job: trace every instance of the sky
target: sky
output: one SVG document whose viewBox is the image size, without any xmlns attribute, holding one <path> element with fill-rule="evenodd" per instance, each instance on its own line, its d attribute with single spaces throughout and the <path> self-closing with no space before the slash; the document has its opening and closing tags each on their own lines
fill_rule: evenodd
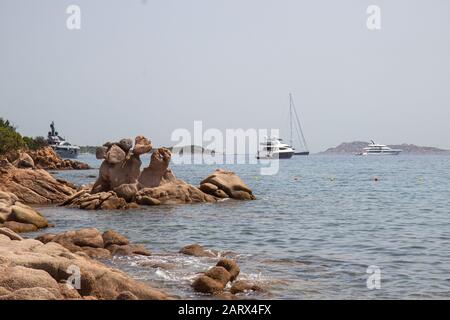
<svg viewBox="0 0 450 320">
<path fill-rule="evenodd" d="M 364 140 L 388 144 L 411 143 L 450 149 L 450 0 L 308 0 L 39 0 L 0 0 L 0 117 L 11 120 L 22 134 L 32 136 L 46 135 L 53 119 L 60 133 L 73 143 L 81 145 L 94 145 L 140 134 L 150 137 L 155 145 L 173 145 L 170 133 L 179 128 L 193 129 L 195 120 L 202 120 L 204 128 L 232 129 L 237 128 L 279 128 L 284 139 L 288 134 L 289 92 L 292 92 L 310 150 L 317 152 L 345 141 Z M 69 5 L 78 5 L 81 10 L 81 30 L 69 30 L 65 24 L 69 16 L 65 11 Z M 366 23 L 368 16 L 366 10 L 369 5 L 377 5 L 381 10 L 381 30 L 368 30 Z"/>
</svg>

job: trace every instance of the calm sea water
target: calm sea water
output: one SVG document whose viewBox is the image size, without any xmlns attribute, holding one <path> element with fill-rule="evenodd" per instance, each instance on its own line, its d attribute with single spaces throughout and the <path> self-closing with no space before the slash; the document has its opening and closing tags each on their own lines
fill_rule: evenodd
<svg viewBox="0 0 450 320">
<path fill-rule="evenodd" d="M 189 285 L 198 273 L 215 264 L 216 259 L 188 257 L 177 253 L 182 246 L 195 243 L 233 255 L 241 266 L 241 279 L 250 279 L 267 289 L 267 293 L 250 294 L 249 298 L 290 299 L 319 299 L 450 298 L 450 157 L 426 156 L 400 156 L 370 157 L 314 155 L 283 160 L 278 174 L 273 176 L 260 176 L 260 165 L 227 165 L 219 166 L 235 171 L 252 189 L 259 200 L 249 202 L 227 201 L 221 203 L 147 207 L 143 209 L 119 212 L 94 212 L 55 207 L 45 207 L 40 210 L 57 226 L 48 232 L 57 232 L 85 227 L 96 227 L 102 230 L 112 228 L 127 236 L 134 242 L 146 245 L 154 254 L 150 257 L 115 258 L 107 262 L 136 277 L 184 298 L 206 298 L 193 292 Z M 196 185 L 217 167 L 206 165 L 174 165 L 173 169 L 176 176 Z M 92 182 L 98 170 L 58 172 L 57 176 L 79 184 Z M 367 289 L 368 266 L 378 266 L 381 270 L 381 289 Z M 83 155 L 80 160 L 88 162 L 97 168 L 100 164 L 93 156 Z"/>
</svg>

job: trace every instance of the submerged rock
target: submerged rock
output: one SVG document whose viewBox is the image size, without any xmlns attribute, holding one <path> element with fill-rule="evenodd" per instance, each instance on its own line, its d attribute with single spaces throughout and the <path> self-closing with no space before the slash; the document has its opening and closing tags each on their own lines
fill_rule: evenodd
<svg viewBox="0 0 450 320">
<path fill-rule="evenodd" d="M 202 275 L 196 278 L 192 284 L 193 289 L 198 292 L 212 294 L 216 294 L 221 293 L 229 282 L 235 280 L 240 271 L 238 266 L 236 262 L 228 259 L 221 259 L 218 264 L 207 271 Z"/>
<path fill-rule="evenodd" d="M 230 290 L 231 293 L 234 294 L 242 293 L 250 291 L 260 291 L 258 292 L 264 291 L 261 287 L 251 282 L 240 280 L 235 282 L 234 282 Z"/>
<path fill-rule="evenodd" d="M 182 248 L 179 252 L 183 254 L 188 255 L 199 257 L 216 257 L 216 253 L 210 250 L 205 249 L 205 248 L 198 244 L 192 244 L 186 246 Z"/>
</svg>

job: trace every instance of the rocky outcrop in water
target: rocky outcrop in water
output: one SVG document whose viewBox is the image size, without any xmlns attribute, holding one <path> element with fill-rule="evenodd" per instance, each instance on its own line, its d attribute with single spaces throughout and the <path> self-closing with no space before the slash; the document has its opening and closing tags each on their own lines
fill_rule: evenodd
<svg viewBox="0 0 450 320">
<path fill-rule="evenodd" d="M 75 186 L 68 182 L 60 179 L 56 179 L 46 171 L 41 169 L 23 168 L 18 168 L 12 164 L 6 159 L 0 160 L 0 191 L 13 193 L 20 202 L 28 204 L 43 204 L 60 203 L 64 201 L 73 194 L 75 193 Z"/>
<path fill-rule="evenodd" d="M 26 232 L 37 231 L 38 229 L 47 228 L 49 225 L 48 221 L 36 210 L 22 203 L 16 195 L 12 193 L 0 191 L 0 227 L 6 227 L 16 232 Z"/>
<path fill-rule="evenodd" d="M 91 167 L 87 164 L 79 161 L 67 159 L 63 159 L 50 147 L 45 147 L 34 151 L 29 151 L 27 152 L 34 162 L 36 168 L 40 169 L 51 170 L 87 170 Z"/>
<path fill-rule="evenodd" d="M 130 139 L 123 139 L 118 142 L 108 143 L 97 149 L 96 155 L 98 159 L 103 159 L 99 172 L 98 178 L 90 190 L 83 190 L 66 200 L 63 205 L 91 210 L 106 209 L 121 209 L 134 208 L 139 205 L 179 204 L 205 202 L 215 202 L 225 198 L 230 198 L 242 200 L 251 200 L 256 199 L 250 189 L 235 173 L 223 170 L 217 170 L 202 182 L 200 188 L 196 187 L 176 178 L 169 167 L 171 152 L 165 148 L 159 148 L 153 152 L 148 166 L 141 170 L 142 163 L 140 156 L 151 151 L 152 147 L 151 141 L 142 136 L 137 136 L 134 142 Z"/>
<path fill-rule="evenodd" d="M 240 268 L 234 260 L 226 259 L 221 259 L 216 265 L 194 280 L 192 286 L 195 291 L 203 293 L 216 294 L 222 292 L 228 283 L 234 281 L 240 272 Z"/>
<path fill-rule="evenodd" d="M 127 238 L 113 230 L 108 230 L 102 234 L 97 228 L 85 228 L 78 230 L 65 232 L 58 234 L 44 234 L 37 237 L 36 239 L 44 243 L 54 242 L 61 245 L 73 253 L 84 254 L 92 258 L 108 258 L 115 255 L 141 255 L 148 256 L 152 254 L 143 245 L 131 244 Z"/>
<path fill-rule="evenodd" d="M 30 300 L 91 299 L 170 299 L 169 295 L 148 285 L 131 278 L 121 271 L 108 267 L 103 264 L 88 257 L 84 254 L 73 253 L 59 243 L 51 241 L 44 244 L 40 241 L 31 239 L 23 239 L 12 231 L 8 230 L 0 233 L 0 300 Z M 94 243 L 101 241 L 95 237 Z"/>
</svg>

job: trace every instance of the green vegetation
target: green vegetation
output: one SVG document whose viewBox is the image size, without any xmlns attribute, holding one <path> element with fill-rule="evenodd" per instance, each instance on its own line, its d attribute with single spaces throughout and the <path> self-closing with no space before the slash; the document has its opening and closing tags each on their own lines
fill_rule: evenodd
<svg viewBox="0 0 450 320">
<path fill-rule="evenodd" d="M 16 131 L 16 127 L 12 125 L 9 121 L 2 118 L 0 118 L 0 154 L 6 154 L 10 152 L 16 151 L 20 149 L 28 149 L 35 150 L 48 145 L 44 137 L 38 137 L 34 138 L 30 137 L 23 137 Z"/>
</svg>

